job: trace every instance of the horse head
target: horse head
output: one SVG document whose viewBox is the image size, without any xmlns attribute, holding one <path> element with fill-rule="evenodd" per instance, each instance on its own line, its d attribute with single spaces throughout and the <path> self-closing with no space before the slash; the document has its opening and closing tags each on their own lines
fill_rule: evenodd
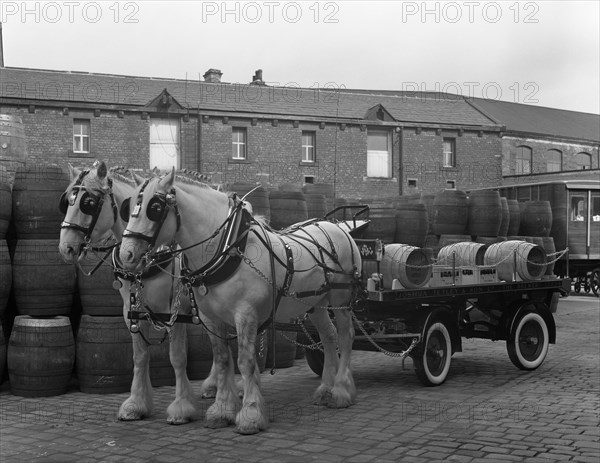
<svg viewBox="0 0 600 463">
<path fill-rule="evenodd" d="M 105 238 L 117 219 L 117 206 L 112 195 L 112 180 L 108 178 L 108 172 L 105 163 L 96 161 L 91 169 L 81 170 L 69 165 L 71 183 L 60 198 L 59 208 L 65 215 L 61 228 L 59 250 L 66 262 L 75 262 L 89 243 L 97 242 Z"/>
<path fill-rule="evenodd" d="M 154 177 L 147 179 L 135 176 L 137 187 L 131 199 L 123 203 L 121 207 L 121 217 L 128 217 L 128 225 L 123 234 L 123 238 L 120 250 L 120 258 L 125 269 L 133 271 L 142 267 L 145 255 L 157 247 L 172 243 L 179 228 L 179 216 L 175 196 L 175 169 L 161 177 Z"/>
</svg>

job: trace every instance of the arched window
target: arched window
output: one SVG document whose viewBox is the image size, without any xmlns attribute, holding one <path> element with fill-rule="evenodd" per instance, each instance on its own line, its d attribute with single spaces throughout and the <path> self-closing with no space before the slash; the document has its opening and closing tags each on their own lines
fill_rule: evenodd
<svg viewBox="0 0 600 463">
<path fill-rule="evenodd" d="M 562 169 L 562 152 L 558 150 L 554 149 L 549 149 L 546 154 L 546 172 L 560 172 Z"/>
<path fill-rule="evenodd" d="M 532 174 L 532 149 L 526 146 L 518 146 L 516 153 L 516 174 L 521 175 Z"/>
<path fill-rule="evenodd" d="M 579 152 L 581 153 L 577 153 L 575 158 L 576 162 L 576 169 L 579 170 L 584 170 L 591 169 L 592 167 L 592 159 L 591 154 L 590 154 L 583 152 Z"/>
</svg>

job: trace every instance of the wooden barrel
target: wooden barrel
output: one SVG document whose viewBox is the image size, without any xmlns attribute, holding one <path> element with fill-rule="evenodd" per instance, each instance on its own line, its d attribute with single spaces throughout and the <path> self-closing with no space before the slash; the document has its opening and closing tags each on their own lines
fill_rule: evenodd
<svg viewBox="0 0 600 463">
<path fill-rule="evenodd" d="M 25 164 L 27 155 L 27 147 L 24 127 L 23 122 L 20 116 L 0 114 L 0 164 L 4 166 L 11 176 L 12 176 L 17 169 Z"/>
<path fill-rule="evenodd" d="M 502 241 L 506 241 L 506 239 L 502 239 L 501 237 L 494 237 L 478 236 L 475 241 L 476 243 L 487 244 L 491 244 L 496 243 Z"/>
<path fill-rule="evenodd" d="M 467 228 L 469 212 L 467 195 L 463 191 L 457 190 L 442 190 L 434 197 L 433 205 L 432 230 L 434 234 L 441 235 L 447 234 L 452 235 L 458 235 L 467 233 Z"/>
<path fill-rule="evenodd" d="M 275 331 L 275 344 L 273 352 L 272 331 L 269 328 L 267 338 L 268 346 L 267 350 L 266 365 L 267 368 L 288 368 L 294 365 L 294 361 L 296 356 L 296 345 L 285 338 L 286 337 L 296 342 L 297 337 L 297 332 L 292 332 L 288 331 L 282 332 L 278 330 Z"/>
<path fill-rule="evenodd" d="M 187 375 L 190 380 L 202 380 L 209 376 L 212 365 L 213 358 L 212 353 L 212 348 L 208 334 L 203 325 L 187 324 Z"/>
<path fill-rule="evenodd" d="M 58 251 L 59 239 L 33 239 L 31 240 L 18 240 L 15 250 L 12 269 L 13 273 L 13 288 L 17 309 L 19 314 L 37 316 L 68 315 L 71 310 L 76 282 L 76 274 L 73 266 L 63 261 Z"/>
<path fill-rule="evenodd" d="M 421 201 L 426 207 L 428 215 L 428 233 L 433 233 L 433 228 L 432 224 L 433 218 L 433 203 L 435 198 L 435 194 L 421 194 Z"/>
<path fill-rule="evenodd" d="M 299 222 L 307 220 L 308 216 L 306 203 L 303 192 L 291 191 L 271 191 L 270 196 L 271 220 L 270 224 L 273 229 L 277 230 L 282 229 Z"/>
<path fill-rule="evenodd" d="M 424 247 L 428 228 L 428 222 L 427 207 L 419 200 L 419 202 L 401 202 L 396 212 L 396 221 L 394 242 L 419 247 Z"/>
<path fill-rule="evenodd" d="M 228 189 L 233 192 L 236 192 L 240 199 L 246 195 L 246 200 L 250 202 L 254 214 L 264 217 L 268 223 L 270 220 L 270 211 L 269 192 L 263 186 L 252 183 L 237 182 L 230 185 Z"/>
<path fill-rule="evenodd" d="M 502 201 L 501 203 L 499 192 L 494 190 L 480 190 L 471 192 L 468 201 L 468 233 L 472 236 L 479 236 L 494 237 L 498 235 L 502 221 Z"/>
<path fill-rule="evenodd" d="M 60 198 L 69 183 L 68 173 L 60 167 L 50 165 L 46 166 L 32 165 L 34 166 L 20 167 L 16 171 L 12 197 L 13 203 L 13 218 L 16 232 L 18 239 L 49 239 L 58 238 L 60 234 L 60 225 L 64 217 L 58 206 Z"/>
<path fill-rule="evenodd" d="M 485 252 L 488 246 L 482 243 L 468 242 L 458 242 L 441 248 L 437 257 L 439 265 L 452 266 L 454 260 L 454 264 L 456 267 L 463 266 L 467 266 L 484 265 L 484 260 Z"/>
<path fill-rule="evenodd" d="M 2 384 L 4 377 L 4 373 L 6 366 L 7 350 L 6 339 L 4 334 L 4 330 L 2 325 L 2 321 L 0 318 L 0 384 Z"/>
<path fill-rule="evenodd" d="M 523 214 L 522 213 L 520 220 L 520 234 L 528 236 L 549 237 L 552 226 L 552 209 L 549 201 L 529 201 L 525 203 Z"/>
<path fill-rule="evenodd" d="M 3 166 L 0 166 L 0 239 L 4 239 L 8 230 L 12 212 L 12 189 L 9 176 L 6 170 Z"/>
<path fill-rule="evenodd" d="M 149 348 L 150 362 L 149 366 L 151 383 L 153 387 L 172 386 L 176 383 L 175 373 L 170 361 L 169 353 L 170 349 L 170 345 L 168 333 L 164 330 L 156 330 L 152 327 L 150 327 L 148 338 L 150 344 Z"/>
<path fill-rule="evenodd" d="M 507 202 L 509 213 L 509 219 L 508 228 L 506 232 L 506 236 L 517 235 L 519 234 L 520 224 L 520 211 L 519 204 L 517 200 L 507 200 Z"/>
<path fill-rule="evenodd" d="M 123 302 L 120 292 L 113 287 L 113 283 L 115 279 L 109 255 L 105 260 L 103 255 L 100 257 L 89 252 L 80 262 L 84 271 L 89 272 L 103 259 L 106 261 L 90 276 L 79 274 L 77 279 L 77 283 L 83 314 L 94 316 L 118 316 L 123 314 Z"/>
<path fill-rule="evenodd" d="M 8 301 L 12 284 L 12 268 L 8 245 L 6 240 L 0 240 L 0 315 L 0 319 L 4 319 L 4 314 L 8 304 Z"/>
<path fill-rule="evenodd" d="M 546 270 L 546 254 L 541 246 L 522 241 L 505 241 L 499 243 L 491 244 L 485 252 L 484 261 L 484 265 L 492 265 L 496 267 L 498 278 L 505 281 L 513 281 L 513 277 L 515 272 L 520 280 L 525 281 L 539 280 Z"/>
<path fill-rule="evenodd" d="M 556 251 L 555 243 L 553 237 L 542 237 L 542 246 L 547 255 L 547 266 L 546 271 L 543 278 L 552 278 L 554 275 L 554 271 L 556 255 L 553 255 Z"/>
<path fill-rule="evenodd" d="M 500 236 L 506 237 L 509 225 L 510 217 L 507 198 L 506 200 L 505 196 L 500 198 L 501 204 L 501 210 L 502 218 L 500 226 L 497 235 Z"/>
<path fill-rule="evenodd" d="M 456 243 L 467 242 L 471 241 L 470 235 L 459 235 L 445 234 L 440 236 L 439 243 L 440 248 Z"/>
<path fill-rule="evenodd" d="M 13 327 L 8 346 L 7 359 L 11 392 L 15 395 L 27 397 L 43 397 L 59 395 L 66 393 L 72 374 L 75 357 L 75 345 L 71 325 L 68 317 L 34 318 L 22 315 L 15 318 Z"/>
<path fill-rule="evenodd" d="M 438 235 L 431 234 L 427 234 L 425 240 L 424 248 L 428 248 L 432 249 L 433 253 L 433 258 L 436 259 L 440 248 L 439 244 L 440 238 Z"/>
<path fill-rule="evenodd" d="M 307 209 L 307 216 L 309 219 L 314 218 L 323 218 L 328 211 L 328 209 L 325 196 L 320 194 L 308 193 L 304 193 Z"/>
<path fill-rule="evenodd" d="M 369 206 L 369 218 L 370 222 L 365 230 L 364 239 L 379 239 L 386 243 L 393 243 L 395 238 L 396 226 L 396 214 L 398 205 L 397 198 L 377 199 L 368 198 L 361 200 L 361 203 Z"/>
<path fill-rule="evenodd" d="M 398 279 L 401 285 L 405 288 L 419 288 L 425 286 L 428 282 L 431 276 L 431 262 L 428 258 L 426 253 L 421 249 L 416 247 L 400 244 L 390 244 L 385 246 L 384 253 L 380 268 L 383 275 L 384 288 L 391 288 L 393 279 Z"/>
<path fill-rule="evenodd" d="M 326 206 L 328 212 L 334 208 L 334 192 L 335 194 L 334 184 L 330 183 L 316 183 L 312 184 L 305 184 L 302 191 L 306 194 L 319 194 L 325 196 Z"/>
<path fill-rule="evenodd" d="M 283 183 L 278 186 L 278 190 L 280 191 L 293 192 L 303 192 L 303 188 L 301 184 L 297 183 Z"/>
<path fill-rule="evenodd" d="M 80 390 L 85 393 L 107 394 L 125 392 L 129 391 L 133 377 L 133 350 L 131 336 L 122 317 L 94 317 L 87 315 L 82 315 L 77 335 L 76 368 Z"/>
</svg>

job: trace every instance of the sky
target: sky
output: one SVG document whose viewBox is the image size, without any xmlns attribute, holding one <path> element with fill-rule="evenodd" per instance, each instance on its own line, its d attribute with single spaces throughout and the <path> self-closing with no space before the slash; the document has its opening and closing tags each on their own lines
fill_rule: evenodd
<svg viewBox="0 0 600 463">
<path fill-rule="evenodd" d="M 210 68 L 221 69 L 223 82 L 249 83 L 257 69 L 263 69 L 263 79 L 267 84 L 339 89 L 429 90 L 600 114 L 600 1 L 458 1 L 454 2 L 390 1 L 195 1 L 92 1 L 78 0 L 25 2 L 0 0 L 0 20 L 3 24 L 4 66 L 197 80 Z"/>
</svg>

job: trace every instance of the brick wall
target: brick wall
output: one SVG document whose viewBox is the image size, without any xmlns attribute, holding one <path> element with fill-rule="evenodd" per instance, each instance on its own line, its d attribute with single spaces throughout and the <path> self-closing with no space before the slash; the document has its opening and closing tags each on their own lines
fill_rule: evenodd
<svg viewBox="0 0 600 463">
<path fill-rule="evenodd" d="M 57 164 L 66 167 L 67 163 L 87 167 L 96 159 L 108 161 L 110 165 L 123 165 L 135 168 L 148 169 L 149 137 L 148 121 L 142 120 L 140 113 L 125 113 L 123 118 L 119 118 L 116 111 L 103 111 L 95 118 L 93 110 L 71 110 L 65 116 L 60 108 L 36 108 L 34 114 L 25 109 L 3 106 L 1 113 L 15 115 L 22 117 L 27 143 L 27 162 L 35 163 L 39 165 Z M 90 155 L 73 153 L 73 119 L 86 119 L 90 120 L 91 136 Z"/>
<path fill-rule="evenodd" d="M 575 160 L 576 154 L 582 152 L 590 154 L 592 159 L 592 169 L 599 169 L 598 159 L 599 153 L 598 145 L 573 143 L 507 136 L 505 136 L 502 141 L 503 156 L 502 163 L 502 170 L 504 176 L 516 175 L 516 157 L 517 147 L 522 146 L 526 146 L 532 149 L 532 157 L 533 161 L 532 174 L 543 174 L 547 173 L 547 159 L 549 150 L 558 150 L 562 153 L 563 171 L 573 171 L 577 170 L 577 164 Z M 544 176 L 545 179 L 552 180 L 555 175 L 558 180 L 561 176 L 557 173 L 555 174 L 551 173 Z"/>
<path fill-rule="evenodd" d="M 401 177 L 405 194 L 420 192 L 429 194 L 434 193 L 448 186 L 447 181 L 454 181 L 457 189 L 464 190 L 476 188 L 497 186 L 501 184 L 501 140 L 497 132 L 485 132 L 463 131 L 461 136 L 458 130 L 430 130 L 424 129 L 420 131 L 411 128 L 403 129 L 402 150 L 403 163 Z M 443 138 L 454 138 L 456 148 L 456 168 L 443 168 Z M 411 188 L 408 183 L 408 179 L 417 180 L 417 189 Z"/>
</svg>

